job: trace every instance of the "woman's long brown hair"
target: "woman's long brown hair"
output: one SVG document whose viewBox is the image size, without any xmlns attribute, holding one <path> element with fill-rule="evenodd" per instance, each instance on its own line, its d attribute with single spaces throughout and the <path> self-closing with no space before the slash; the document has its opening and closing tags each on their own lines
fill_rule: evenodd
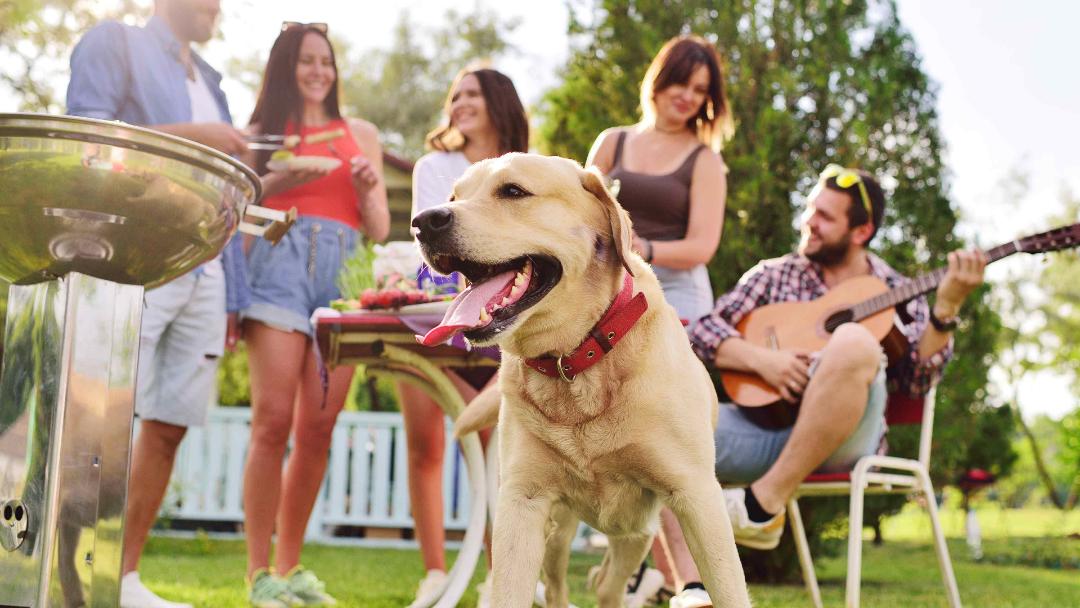
<svg viewBox="0 0 1080 608">
<path fill-rule="evenodd" d="M 469 75 L 476 76 L 485 101 L 489 118 L 499 138 L 499 151 L 501 155 L 511 152 L 527 152 L 529 141 L 529 124 L 523 105 L 510 78 L 494 69 L 483 68 L 471 70 L 465 69 L 458 73 L 451 86 L 444 104 L 444 123 L 429 133 L 426 138 L 426 149 L 441 151 L 453 151 L 461 149 L 465 143 L 465 138 L 450 121 L 450 114 L 453 95 L 462 79 Z"/>
<path fill-rule="evenodd" d="M 655 119 L 655 108 L 654 95 L 672 85 L 688 83 L 693 72 L 703 64 L 709 72 L 709 86 L 706 98 L 697 115 L 687 120 L 687 127 L 696 133 L 700 141 L 718 153 L 724 142 L 731 138 L 734 130 L 730 106 L 725 93 L 721 58 L 713 45 L 700 36 L 688 35 L 672 38 L 662 47 L 650 65 L 642 82 L 640 94 L 641 108 L 646 119 Z"/>
<path fill-rule="evenodd" d="M 258 124 L 261 134 L 283 134 L 286 125 L 290 120 L 299 128 L 304 103 L 296 80 L 296 71 L 303 39 L 309 33 L 323 37 L 329 46 L 335 73 L 335 78 L 330 91 L 322 103 L 330 119 L 341 119 L 338 71 L 333 47 L 325 32 L 309 25 L 293 25 L 282 30 L 272 47 L 265 70 L 262 85 L 249 124 Z M 256 154 L 255 170 L 261 175 L 267 172 L 266 164 L 272 152 L 263 150 Z"/>
</svg>

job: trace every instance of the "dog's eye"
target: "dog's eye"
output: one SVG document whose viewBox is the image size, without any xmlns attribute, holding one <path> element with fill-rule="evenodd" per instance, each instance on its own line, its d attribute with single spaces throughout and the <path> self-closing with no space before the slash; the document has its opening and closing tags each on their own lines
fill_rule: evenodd
<svg viewBox="0 0 1080 608">
<path fill-rule="evenodd" d="M 519 185 L 512 183 L 507 183 L 499 187 L 497 194 L 500 198 L 522 198 L 528 196 L 531 194 Z"/>
</svg>

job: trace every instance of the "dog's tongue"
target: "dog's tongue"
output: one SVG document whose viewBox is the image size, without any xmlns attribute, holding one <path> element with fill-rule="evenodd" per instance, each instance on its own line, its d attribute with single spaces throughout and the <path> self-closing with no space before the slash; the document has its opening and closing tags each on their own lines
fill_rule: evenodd
<svg viewBox="0 0 1080 608">
<path fill-rule="evenodd" d="M 454 299 L 441 322 L 422 337 L 418 336 L 418 341 L 425 346 L 435 346 L 448 340 L 460 331 L 480 327 L 488 323 L 480 321 L 481 312 L 485 310 L 488 303 L 506 287 L 515 277 L 515 271 L 507 271 L 478 284 L 474 284 L 463 291 Z"/>
</svg>

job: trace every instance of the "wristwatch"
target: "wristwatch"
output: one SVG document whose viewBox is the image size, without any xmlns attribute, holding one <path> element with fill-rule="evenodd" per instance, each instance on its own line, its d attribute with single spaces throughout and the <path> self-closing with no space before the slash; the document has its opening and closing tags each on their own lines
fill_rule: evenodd
<svg viewBox="0 0 1080 608">
<path fill-rule="evenodd" d="M 946 320 L 939 319 L 934 312 L 933 307 L 930 307 L 929 316 L 929 320 L 932 326 L 939 332 L 946 333 L 954 331 L 957 326 L 957 316 L 954 316 Z"/>
</svg>

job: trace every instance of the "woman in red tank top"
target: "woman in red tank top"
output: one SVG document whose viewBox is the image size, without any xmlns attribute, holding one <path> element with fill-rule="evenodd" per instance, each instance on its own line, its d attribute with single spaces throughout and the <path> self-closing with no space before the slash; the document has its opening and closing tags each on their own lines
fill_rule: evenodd
<svg viewBox="0 0 1080 608">
<path fill-rule="evenodd" d="M 344 365 L 331 372 L 325 397 L 312 342 L 311 313 L 340 296 L 335 279 L 358 239 L 358 232 L 372 240 L 385 240 L 389 229 L 389 215 L 382 171 L 382 155 L 376 128 L 366 121 L 343 118 L 339 110 L 337 71 L 325 24 L 286 24 L 272 47 L 260 94 L 250 121 L 253 133 L 288 135 L 292 158 L 284 161 L 263 150 L 251 160 L 258 173 L 265 175 L 263 205 L 284 210 L 296 206 L 300 218 L 275 247 L 259 238 L 248 251 L 252 305 L 242 313 L 244 336 L 248 346 L 253 413 L 243 495 L 251 601 L 253 605 L 292 605 L 296 597 L 309 606 L 334 603 L 314 574 L 298 566 L 305 529 L 326 468 L 331 433 L 351 382 L 352 368 Z M 270 549 L 275 529 L 278 537 L 274 571 L 270 569 Z M 282 464 L 290 432 L 295 440 L 283 475 Z"/>
</svg>

